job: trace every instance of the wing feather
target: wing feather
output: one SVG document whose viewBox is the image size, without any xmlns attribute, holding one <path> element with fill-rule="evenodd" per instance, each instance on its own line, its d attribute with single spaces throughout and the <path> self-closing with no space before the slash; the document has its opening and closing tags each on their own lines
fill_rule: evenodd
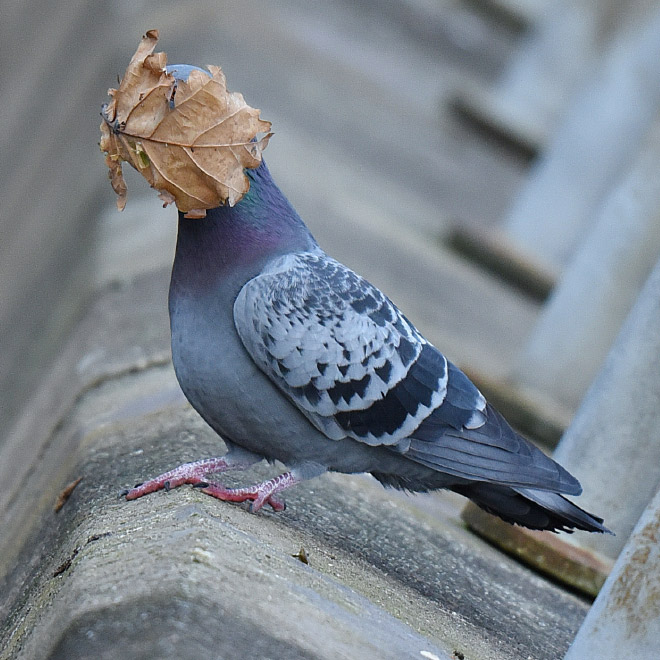
<svg viewBox="0 0 660 660">
<path fill-rule="evenodd" d="M 428 344 L 393 304 L 377 289 L 342 264 L 319 252 L 282 256 L 241 289 L 234 306 L 234 318 L 237 330 L 247 350 L 258 365 L 292 400 L 314 425 L 331 438 L 350 437 L 372 445 L 395 445 L 408 436 L 446 397 L 447 362 L 441 354 Z"/>
<path fill-rule="evenodd" d="M 372 445 L 385 445 L 426 466 L 465 479 L 576 493 L 580 487 L 574 478 L 511 429 L 467 377 L 423 337 L 387 297 L 361 277 L 320 251 L 278 257 L 259 275 L 245 284 L 234 303 L 234 322 L 249 355 L 321 432 L 333 440 L 348 437 Z"/>
</svg>

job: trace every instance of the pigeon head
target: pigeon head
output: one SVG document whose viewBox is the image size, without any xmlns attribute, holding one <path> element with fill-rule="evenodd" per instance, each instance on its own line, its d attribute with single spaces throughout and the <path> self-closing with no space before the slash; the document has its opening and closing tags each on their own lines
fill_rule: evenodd
<svg viewBox="0 0 660 660">
<path fill-rule="evenodd" d="M 199 286 L 213 284 L 233 271 L 257 270 L 272 257 L 294 251 L 314 248 L 316 243 L 297 213 L 273 181 L 264 161 L 257 168 L 244 170 L 250 182 L 249 190 L 240 201 L 233 206 L 224 205 L 208 210 L 205 219 L 188 219 L 179 212 L 179 228 L 175 269 L 183 269 L 180 280 L 196 280 Z M 205 69 L 186 64 L 167 65 L 167 71 L 177 80 L 185 81 L 194 70 L 211 76 Z"/>
</svg>

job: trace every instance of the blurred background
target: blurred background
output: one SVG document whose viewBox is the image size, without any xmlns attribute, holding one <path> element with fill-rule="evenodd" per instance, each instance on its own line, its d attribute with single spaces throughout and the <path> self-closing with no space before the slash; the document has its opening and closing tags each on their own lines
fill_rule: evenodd
<svg viewBox="0 0 660 660">
<path fill-rule="evenodd" d="M 117 213 L 98 142 L 99 110 L 147 28 L 157 28 L 170 63 L 221 64 L 231 90 L 239 91 L 273 123 L 274 136 L 265 155 L 275 178 L 327 251 L 384 289 L 436 345 L 462 366 L 520 428 L 551 448 L 573 416 L 660 252 L 657 192 L 652 177 L 658 159 L 656 116 L 660 101 L 660 18 L 652 0 L 594 3 L 583 0 L 325 0 L 121 1 L 106 3 L 63 0 L 46 5 L 9 0 L 3 3 L 0 188 L 3 200 L 0 222 L 0 436 L 4 436 L 95 292 L 144 272 L 170 266 L 176 231 L 176 210 L 162 208 L 154 192 L 127 166 L 129 197 L 125 213 Z"/>
<path fill-rule="evenodd" d="M 275 135 L 265 155 L 275 177 L 326 248 L 383 286 L 436 339 L 457 331 L 455 322 L 443 327 L 443 310 L 424 310 L 430 287 L 443 286 L 442 282 L 407 282 L 407 261 L 418 240 L 430 251 L 453 217 L 469 217 L 490 225 L 501 216 L 524 173 L 524 162 L 489 143 L 450 114 L 447 103 L 459 84 L 487 82 L 503 65 L 519 37 L 519 26 L 484 12 L 479 3 L 442 0 L 423 2 L 285 0 L 280 2 L 245 0 L 178 2 L 137 0 L 97 3 L 75 0 L 41 3 L 9 0 L 3 3 L 0 46 L 2 63 L 0 188 L 3 200 L 0 222 L 0 434 L 4 436 L 96 288 L 114 280 L 170 263 L 175 236 L 176 210 L 162 210 L 154 192 L 129 171 L 129 200 L 125 214 L 117 214 L 99 146 L 100 107 L 147 29 L 158 28 L 170 63 L 221 64 L 231 90 L 239 91 L 273 123 Z M 413 306 L 400 296 L 419 298 Z"/>
</svg>

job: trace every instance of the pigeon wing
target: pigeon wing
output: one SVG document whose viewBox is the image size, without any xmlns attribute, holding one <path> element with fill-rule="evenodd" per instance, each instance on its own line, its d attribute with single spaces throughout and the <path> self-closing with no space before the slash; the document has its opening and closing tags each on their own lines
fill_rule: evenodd
<svg viewBox="0 0 660 660">
<path fill-rule="evenodd" d="M 320 431 L 333 440 L 348 437 L 373 446 L 385 445 L 430 468 L 466 479 L 576 493 L 580 488 L 578 482 L 561 467 L 512 430 L 467 377 L 424 338 L 385 295 L 347 267 L 320 251 L 294 254 L 276 258 L 262 273 L 245 284 L 234 303 L 234 320 L 240 338 L 251 357 Z"/>
<path fill-rule="evenodd" d="M 323 253 L 291 254 L 277 259 L 259 275 L 244 285 L 234 304 L 234 319 L 237 330 L 248 352 L 262 370 L 283 390 L 318 429 L 334 440 L 348 436 L 371 445 L 392 445 L 406 451 L 410 437 L 424 420 L 445 401 L 448 391 L 448 364 L 443 355 L 428 343 L 385 295 L 351 270 Z M 469 423 L 486 403 L 473 385 L 470 389 L 456 389 L 448 421 L 459 427 Z"/>
</svg>

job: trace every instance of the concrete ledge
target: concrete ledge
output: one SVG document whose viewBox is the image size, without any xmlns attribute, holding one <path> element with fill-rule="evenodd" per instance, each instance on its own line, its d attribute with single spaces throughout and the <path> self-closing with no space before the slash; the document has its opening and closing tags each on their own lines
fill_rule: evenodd
<svg viewBox="0 0 660 660">
<path fill-rule="evenodd" d="M 559 274 L 548 267 L 535 261 L 515 247 L 501 233 L 466 223 L 455 223 L 445 240 L 449 247 L 515 288 L 542 303 L 547 299 L 556 284 Z"/>
<path fill-rule="evenodd" d="M 63 480 L 76 454 L 80 437 L 62 439 L 61 435 L 69 415 L 80 397 L 104 381 L 154 365 L 168 363 L 170 358 L 169 337 L 166 301 L 168 277 L 166 271 L 159 271 L 129 282 L 111 284 L 100 292 L 84 318 L 72 333 L 63 351 L 50 372 L 44 376 L 37 392 L 25 405 L 24 410 L 0 451 L 0 516 L 3 522 L 0 538 L 0 576 L 17 555 L 26 527 L 27 518 L 37 514 L 34 502 L 45 495 L 52 498 L 67 482 Z"/>
<path fill-rule="evenodd" d="M 188 489 L 130 504 L 117 497 L 117 487 L 143 470 L 152 470 L 160 460 L 177 460 L 177 442 L 187 443 L 187 452 L 193 452 L 191 426 L 202 436 L 202 451 L 218 451 L 218 441 L 203 430 L 190 411 L 174 405 L 169 411 L 119 424 L 110 422 L 103 433 L 97 428 L 87 435 L 72 473 L 85 476 L 57 517 L 44 509 L 41 528 L 35 528 L 27 544 L 37 561 L 20 594 L 14 589 L 7 590 L 24 605 L 9 613 L 4 643 L 10 657 L 72 658 L 162 657 L 191 658 L 221 653 L 221 657 L 374 657 L 401 658 L 423 650 L 448 658 L 435 646 L 362 597 L 293 558 L 304 542 L 312 560 L 318 562 L 318 552 L 301 538 L 288 538 L 281 544 L 270 539 L 276 532 L 265 516 L 255 517 L 237 507 L 217 507 L 215 502 Z M 157 373 L 129 376 L 121 391 L 109 382 L 80 402 L 75 414 L 79 422 L 121 405 L 127 390 L 134 396 L 155 378 L 166 384 L 171 378 L 166 369 L 155 369 Z M 168 438 L 173 441 L 169 449 L 158 446 Z"/>
<path fill-rule="evenodd" d="M 128 503 L 116 496 L 121 489 L 178 463 L 223 452 L 222 442 L 181 399 L 167 356 L 163 272 L 103 293 L 79 327 L 53 373 L 49 375 L 0 457 L 9 488 L 3 497 L 3 525 L 0 538 L 0 645 L 3 658 L 198 657 L 209 654 L 231 657 L 344 658 L 460 657 L 495 660 L 514 657 L 553 659 L 563 655 L 586 612 L 588 604 L 550 584 L 498 552 L 438 512 L 447 506 L 441 497 L 407 497 L 383 489 L 370 478 L 330 474 L 291 491 L 285 513 L 251 515 L 243 507 L 219 502 L 187 487 Z M 83 477 L 58 514 L 52 510 L 62 488 Z M 266 465 L 227 482 L 246 483 L 274 472 Z M 309 565 L 296 557 L 304 547 Z"/>
</svg>

